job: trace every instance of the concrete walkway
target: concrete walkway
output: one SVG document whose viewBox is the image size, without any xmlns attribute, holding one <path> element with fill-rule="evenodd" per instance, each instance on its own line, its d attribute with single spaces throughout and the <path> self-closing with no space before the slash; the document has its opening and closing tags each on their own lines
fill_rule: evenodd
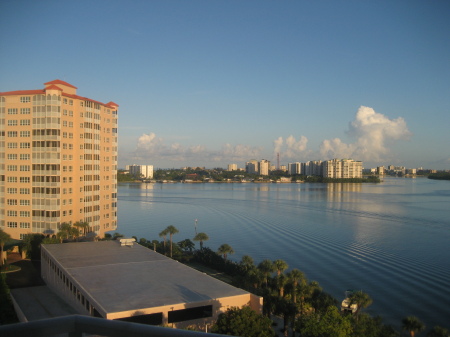
<svg viewBox="0 0 450 337">
<path fill-rule="evenodd" d="M 11 296 L 13 300 L 17 305 L 19 309 L 17 315 L 18 314 L 20 321 L 32 321 L 69 315 L 78 314 L 75 309 L 74 309 L 61 299 L 46 286 L 35 286 L 37 287 L 20 288 L 11 290 Z"/>
<path fill-rule="evenodd" d="M 16 253 L 9 253 L 7 262 L 20 267 L 21 271 L 12 272 L 6 274 L 6 281 L 10 289 L 11 295 L 19 320 L 23 322 L 51 318 L 68 315 L 77 314 L 77 312 L 48 288 L 40 276 L 40 261 L 22 260 L 20 254 Z"/>
</svg>

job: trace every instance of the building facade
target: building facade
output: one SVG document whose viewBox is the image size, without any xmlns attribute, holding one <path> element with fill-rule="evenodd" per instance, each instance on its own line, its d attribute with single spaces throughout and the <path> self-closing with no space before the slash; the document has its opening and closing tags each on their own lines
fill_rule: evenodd
<svg viewBox="0 0 450 337">
<path fill-rule="evenodd" d="M 258 170 L 260 175 L 269 175 L 270 165 L 270 161 L 263 159 L 258 163 L 259 165 L 259 170 Z"/>
<path fill-rule="evenodd" d="M 22 239 L 24 235 L 31 233 L 56 234 L 61 223 L 88 222 L 90 231 L 102 237 L 106 231 L 115 230 L 117 225 L 117 177 L 118 105 L 112 102 L 103 103 L 77 95 L 77 87 L 58 79 L 44 84 L 44 89 L 0 92 L 0 228 L 16 239 Z"/>
<path fill-rule="evenodd" d="M 334 178 L 340 178 L 338 179 L 347 178 L 362 178 L 362 161 L 355 161 L 351 159 L 332 159 L 334 160 L 323 161 L 323 177 Z"/>
<path fill-rule="evenodd" d="M 238 169 L 237 164 L 228 164 L 227 172 L 228 171 L 237 171 Z"/>
<path fill-rule="evenodd" d="M 153 179 L 154 169 L 153 165 L 130 165 L 129 167 L 128 165 L 129 174 L 135 176 L 139 178 L 142 177 L 148 179 Z"/>
</svg>

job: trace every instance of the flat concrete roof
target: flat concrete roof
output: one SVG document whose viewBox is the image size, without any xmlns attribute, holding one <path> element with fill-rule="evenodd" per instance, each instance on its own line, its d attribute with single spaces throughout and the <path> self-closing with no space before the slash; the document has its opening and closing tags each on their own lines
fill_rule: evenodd
<svg viewBox="0 0 450 337">
<path fill-rule="evenodd" d="M 43 245 L 46 251 L 58 261 L 66 272 L 74 278 L 82 287 L 85 293 L 89 295 L 108 313 L 187 303 L 200 302 L 225 297 L 244 295 L 249 293 L 241 289 L 236 288 L 153 251 L 136 243 L 131 246 L 121 246 L 119 241 L 101 241 L 99 242 L 86 242 Z"/>
</svg>

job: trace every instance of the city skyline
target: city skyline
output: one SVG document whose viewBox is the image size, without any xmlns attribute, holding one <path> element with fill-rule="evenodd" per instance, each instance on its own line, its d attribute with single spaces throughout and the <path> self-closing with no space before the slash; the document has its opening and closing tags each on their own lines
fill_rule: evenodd
<svg viewBox="0 0 450 337">
<path fill-rule="evenodd" d="M 350 158 L 363 161 L 365 167 L 400 165 L 413 168 L 450 169 L 450 150 L 444 144 L 448 143 L 450 66 L 450 45 L 448 41 L 450 3 L 444 1 L 366 2 L 349 1 L 344 4 L 331 1 L 310 2 L 302 1 L 271 2 L 267 1 L 230 2 L 178 1 L 127 2 L 114 0 L 106 2 L 3 1 L 0 5 L 0 37 L 6 47 L 0 57 L 1 71 L 0 92 L 42 87 L 43 82 L 59 79 L 80 87 L 79 95 L 106 102 L 112 99 L 120 105 L 119 132 L 119 168 L 129 164 L 152 164 L 156 169 L 187 166 L 226 167 L 230 163 L 241 165 L 251 159 L 266 159 L 274 163 L 279 152 L 281 164 L 337 158 Z"/>
</svg>

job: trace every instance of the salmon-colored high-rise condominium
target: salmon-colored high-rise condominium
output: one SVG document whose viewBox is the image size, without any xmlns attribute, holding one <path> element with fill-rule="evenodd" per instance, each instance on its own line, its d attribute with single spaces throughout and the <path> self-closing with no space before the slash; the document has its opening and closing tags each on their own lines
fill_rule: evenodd
<svg viewBox="0 0 450 337">
<path fill-rule="evenodd" d="M 78 96 L 76 87 L 59 79 L 45 83 L 43 89 L 0 92 L 0 228 L 14 239 L 21 239 L 28 233 L 57 234 L 62 223 L 74 224 L 80 222 L 90 225 L 83 230 L 102 237 L 106 231 L 116 230 L 117 224 L 117 151 L 118 105 L 112 102 L 102 103 L 89 98 Z"/>
</svg>

